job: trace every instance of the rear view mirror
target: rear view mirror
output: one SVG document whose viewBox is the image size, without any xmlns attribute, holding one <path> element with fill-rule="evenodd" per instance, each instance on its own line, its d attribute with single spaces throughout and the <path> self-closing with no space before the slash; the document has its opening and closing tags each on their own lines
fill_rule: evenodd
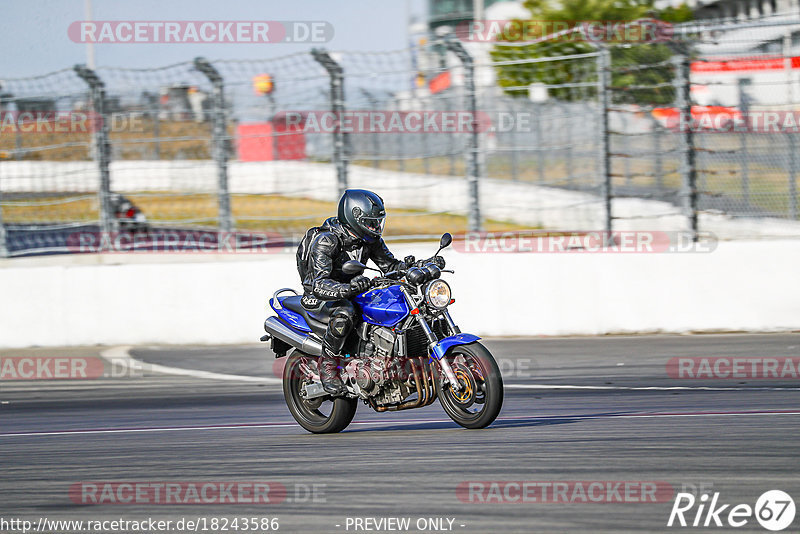
<svg viewBox="0 0 800 534">
<path fill-rule="evenodd" d="M 452 236 L 451 234 L 446 232 L 442 236 L 440 240 L 440 246 L 435 255 L 434 256 L 438 256 L 439 252 L 443 249 L 450 245 L 452 242 Z"/>
<path fill-rule="evenodd" d="M 356 260 L 349 260 L 343 264 L 342 268 L 342 272 L 348 275 L 359 275 L 363 273 L 366 268 L 364 264 Z"/>
<path fill-rule="evenodd" d="M 444 233 L 441 238 L 440 241 L 440 250 L 445 248 L 449 246 L 452 242 L 452 235 L 449 233 Z"/>
</svg>

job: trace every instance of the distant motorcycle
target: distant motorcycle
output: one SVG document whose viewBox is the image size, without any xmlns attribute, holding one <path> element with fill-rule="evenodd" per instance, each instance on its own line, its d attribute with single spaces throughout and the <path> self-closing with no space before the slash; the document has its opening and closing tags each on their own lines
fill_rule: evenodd
<svg viewBox="0 0 800 534">
<path fill-rule="evenodd" d="M 149 231 L 149 225 L 146 217 L 136 205 L 123 195 L 115 193 L 110 196 L 110 202 L 115 221 L 119 231 L 126 232 L 140 232 L 145 233 Z"/>
<path fill-rule="evenodd" d="M 346 387 L 346 395 L 334 398 L 324 391 L 319 376 L 316 358 L 322 354 L 322 339 L 327 325 L 307 315 L 295 290 L 287 288 L 276 291 L 269 303 L 277 315 L 266 318 L 262 341 L 271 340 L 271 348 L 277 358 L 288 357 L 283 372 L 284 397 L 291 414 L 302 427 L 313 433 L 334 433 L 345 429 L 353 419 L 359 398 L 377 412 L 402 410 L 427 406 L 438 398 L 447 415 L 461 426 L 472 429 L 483 428 L 491 424 L 499 414 L 503 399 L 503 383 L 496 361 L 475 335 L 460 332 L 447 308 L 454 303 L 449 285 L 440 278 L 442 272 L 453 273 L 429 263 L 424 266 L 386 273 L 372 279 L 372 288 L 352 299 L 362 318 L 345 342 L 340 368 L 340 375 Z M 367 267 L 354 259 L 343 264 L 342 271 L 352 275 L 362 274 Z M 445 233 L 435 256 L 452 242 L 452 235 Z"/>
</svg>

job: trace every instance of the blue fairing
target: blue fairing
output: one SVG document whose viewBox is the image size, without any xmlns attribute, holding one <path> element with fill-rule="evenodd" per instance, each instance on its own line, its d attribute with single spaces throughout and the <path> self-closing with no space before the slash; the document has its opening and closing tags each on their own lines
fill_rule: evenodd
<svg viewBox="0 0 800 534">
<path fill-rule="evenodd" d="M 410 311 L 408 306 L 399 286 L 391 286 L 381 289 L 373 289 L 355 297 L 353 301 L 361 310 L 364 321 L 371 324 L 388 327 L 392 327 L 408 315 Z"/>
<path fill-rule="evenodd" d="M 434 348 L 433 351 L 432 357 L 438 360 L 441 359 L 452 346 L 472 343 L 479 340 L 480 337 L 470 334 L 463 333 L 441 339 Z"/>
<path fill-rule="evenodd" d="M 269 303 L 272 308 L 283 321 L 299 330 L 306 332 L 310 332 L 312 331 L 302 316 L 297 313 L 282 307 L 276 309 L 273 299 L 269 299 Z M 287 297 L 278 297 L 279 302 L 281 302 Z"/>
</svg>

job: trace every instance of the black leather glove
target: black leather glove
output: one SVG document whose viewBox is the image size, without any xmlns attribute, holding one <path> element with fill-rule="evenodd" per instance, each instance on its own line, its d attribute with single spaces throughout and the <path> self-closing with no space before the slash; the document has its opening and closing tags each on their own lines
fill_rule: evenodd
<svg viewBox="0 0 800 534">
<path fill-rule="evenodd" d="M 370 279 L 362 275 L 359 275 L 350 280 L 351 296 L 357 295 L 365 291 L 370 287 L 371 281 Z"/>
</svg>

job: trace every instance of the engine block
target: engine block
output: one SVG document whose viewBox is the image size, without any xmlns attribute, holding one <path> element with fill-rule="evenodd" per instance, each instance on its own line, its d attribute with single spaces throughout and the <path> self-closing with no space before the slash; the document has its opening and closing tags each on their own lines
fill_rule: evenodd
<svg viewBox="0 0 800 534">
<path fill-rule="evenodd" d="M 392 330 L 382 327 L 377 327 L 372 330 L 371 337 L 371 341 L 375 347 L 379 356 L 386 357 L 390 356 L 394 349 L 396 335 Z"/>
<path fill-rule="evenodd" d="M 384 383 L 382 388 L 379 393 L 373 396 L 374 400 L 379 404 L 383 405 L 388 404 L 398 404 L 405 400 L 411 393 L 411 392 L 405 381 L 397 380 L 392 380 Z"/>
<path fill-rule="evenodd" d="M 357 381 L 361 390 L 379 404 L 397 404 L 403 402 L 411 393 L 404 370 L 398 363 L 395 357 L 395 344 L 397 336 L 393 330 L 383 327 L 373 327 L 369 334 L 361 338 L 367 342 L 365 353 L 356 366 Z"/>
</svg>

